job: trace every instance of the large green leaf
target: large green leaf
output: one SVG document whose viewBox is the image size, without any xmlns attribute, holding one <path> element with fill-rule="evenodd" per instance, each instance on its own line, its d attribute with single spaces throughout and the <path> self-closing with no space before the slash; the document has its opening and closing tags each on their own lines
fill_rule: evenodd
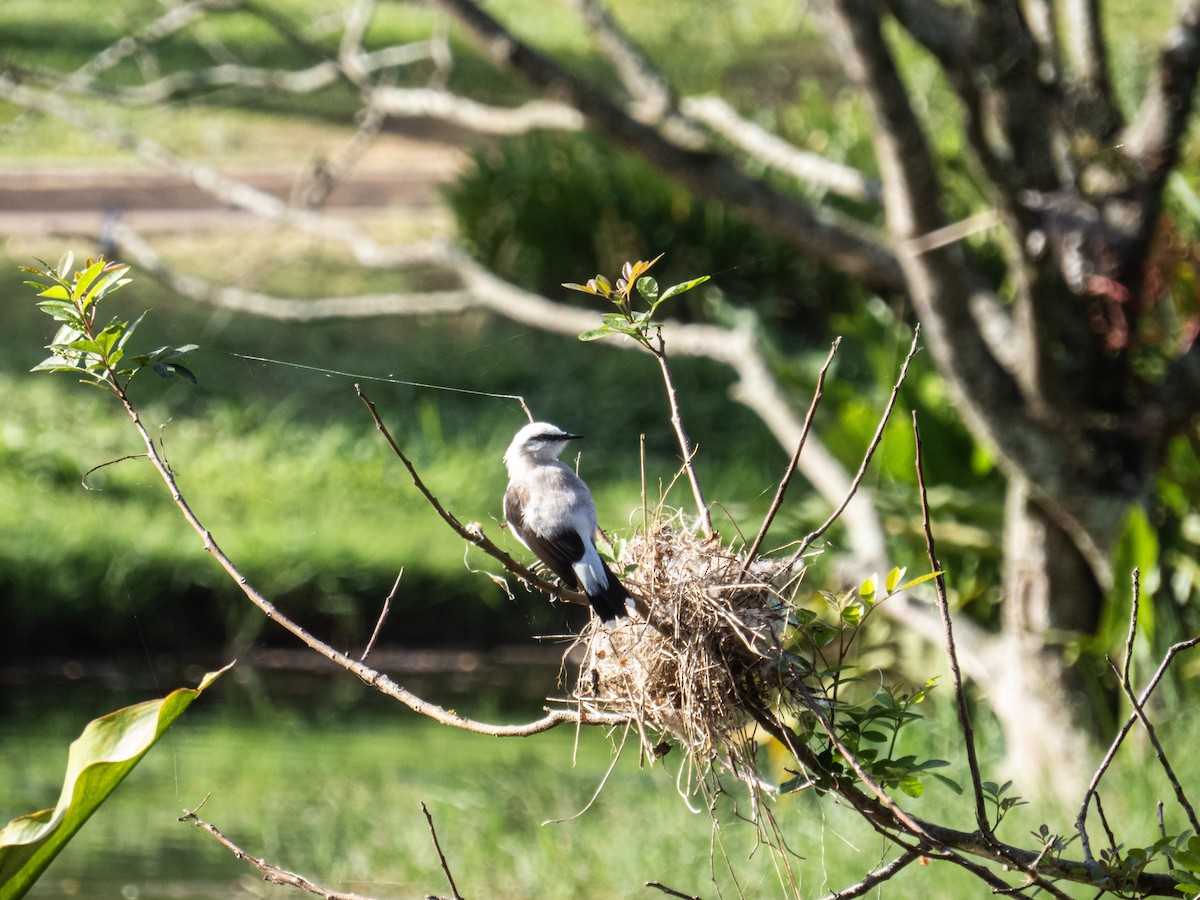
<svg viewBox="0 0 1200 900">
<path fill-rule="evenodd" d="M 156 742 L 181 713 L 218 677 L 228 670 L 228 666 L 216 672 L 207 674 L 196 689 L 178 689 L 164 698 L 133 705 L 92 721 L 70 747 L 66 774 L 57 806 L 12 820 L 0 832 L 0 900 L 16 900 L 24 895 L 70 839 Z"/>
</svg>

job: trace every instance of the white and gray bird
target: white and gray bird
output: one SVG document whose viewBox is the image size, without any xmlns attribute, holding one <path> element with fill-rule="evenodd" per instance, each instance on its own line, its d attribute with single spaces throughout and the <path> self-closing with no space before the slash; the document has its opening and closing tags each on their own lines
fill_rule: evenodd
<svg viewBox="0 0 1200 900">
<path fill-rule="evenodd" d="M 596 549 L 595 540 L 599 530 L 594 500 L 587 486 L 572 469 L 557 459 L 569 441 L 581 438 L 545 422 L 534 422 L 518 431 L 503 457 L 510 478 L 504 499 L 505 518 L 520 541 L 572 590 L 580 590 L 587 595 L 592 607 L 603 623 L 610 624 L 627 616 L 632 599 L 628 591 L 603 562 Z"/>
</svg>

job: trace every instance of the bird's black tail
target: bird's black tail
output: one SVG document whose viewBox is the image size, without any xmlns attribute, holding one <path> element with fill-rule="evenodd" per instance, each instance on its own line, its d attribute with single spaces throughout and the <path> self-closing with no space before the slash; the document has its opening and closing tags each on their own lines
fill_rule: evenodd
<svg viewBox="0 0 1200 900">
<path fill-rule="evenodd" d="M 605 567 L 608 578 L 606 587 L 601 593 L 589 596 L 590 603 L 603 624 L 609 625 L 620 619 L 628 618 L 627 602 L 633 597 L 613 572 Z"/>
</svg>

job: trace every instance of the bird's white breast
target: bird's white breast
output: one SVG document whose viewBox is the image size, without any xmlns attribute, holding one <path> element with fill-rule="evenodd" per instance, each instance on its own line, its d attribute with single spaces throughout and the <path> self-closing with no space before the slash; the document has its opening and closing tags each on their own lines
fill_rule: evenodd
<svg viewBox="0 0 1200 900">
<path fill-rule="evenodd" d="M 531 465 L 525 471 L 514 474 L 514 482 L 518 479 L 527 489 L 527 500 L 522 512 L 525 526 L 540 535 L 551 536 L 571 527 L 589 543 L 596 529 L 597 522 L 594 502 L 585 484 L 563 463 L 555 461 Z"/>
</svg>

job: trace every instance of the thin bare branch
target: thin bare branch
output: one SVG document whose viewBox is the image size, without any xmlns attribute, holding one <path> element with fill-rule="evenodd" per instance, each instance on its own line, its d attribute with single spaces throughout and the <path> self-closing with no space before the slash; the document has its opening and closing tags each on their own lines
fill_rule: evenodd
<svg viewBox="0 0 1200 900">
<path fill-rule="evenodd" d="M 1127 719 L 1111 743 L 1103 758 L 1097 767 L 1084 794 L 1080 810 L 1076 818 L 1075 825 L 1085 851 L 1085 857 L 1090 863 L 1091 857 L 1086 828 L 1086 823 L 1088 808 L 1096 794 L 1101 780 L 1107 772 L 1126 736 L 1138 720 L 1138 715 L 1134 711 Z M 1200 645 L 1200 635 L 1175 643 L 1168 649 L 1151 679 L 1136 700 L 1136 708 L 1144 708 L 1168 670 L 1175 657 L 1180 653 Z"/>
<path fill-rule="evenodd" d="M 294 185 L 291 194 L 291 202 L 295 205 L 312 209 L 324 205 L 330 194 L 346 178 L 368 150 L 379 135 L 386 120 L 384 113 L 377 105 L 369 103 L 358 113 L 358 123 L 350 140 L 329 157 L 314 161 L 305 176 Z"/>
<path fill-rule="evenodd" d="M 438 856 L 441 867 L 448 881 L 454 900 L 463 900 L 459 892 L 438 838 L 433 819 L 423 800 L 420 805 L 427 822 L 432 842 Z"/>
<path fill-rule="evenodd" d="M 833 162 L 819 155 L 799 148 L 742 116 L 721 97 L 714 95 L 685 97 L 680 103 L 680 109 L 689 118 L 705 126 L 753 159 L 790 176 L 802 183 L 860 203 L 874 204 L 882 200 L 878 179 L 869 178 L 860 171 L 848 165 Z"/>
<path fill-rule="evenodd" d="M 598 0 L 564 0 L 567 6 L 574 8 L 584 20 L 590 34 L 611 62 L 618 76 L 634 102 L 632 113 L 640 121 L 651 123 L 660 121 L 673 107 L 673 99 L 667 81 L 625 31 L 620 28 L 609 13 Z"/>
<path fill-rule="evenodd" d="M 129 454 L 104 462 L 92 467 L 81 476 L 81 483 L 85 490 L 92 491 L 102 490 L 94 487 L 88 483 L 88 479 L 91 474 L 102 468 L 132 459 L 139 459 L 146 458 L 146 454 L 142 453 L 140 454 Z"/>
<path fill-rule="evenodd" d="M 918 351 L 921 329 L 919 325 L 914 330 L 913 339 L 874 435 L 865 453 L 847 494 L 839 505 L 823 524 L 804 538 L 795 552 L 793 558 L 798 559 L 807 551 L 809 547 L 837 521 L 852 499 L 863 479 L 875 452 L 883 438 L 884 431 L 906 377 L 910 362 Z"/>
<path fill-rule="evenodd" d="M 660 328 L 657 337 L 657 348 L 647 345 L 659 364 L 664 383 L 671 414 L 670 419 L 680 446 L 683 466 L 691 486 L 702 530 L 706 537 L 712 537 L 714 533 L 710 512 L 695 469 L 694 458 L 695 453 L 688 435 L 684 428 L 680 412 L 678 396 L 666 357 L 665 342 Z"/>
<path fill-rule="evenodd" d="M 110 93 L 112 97 L 123 102 L 140 105 L 152 105 L 162 103 L 170 99 L 204 90 L 226 87 L 279 91 L 289 93 L 312 93 L 337 81 L 343 76 L 337 62 L 325 60 L 304 69 L 266 69 L 235 63 L 227 63 L 203 69 L 179 71 L 141 84 L 113 86 Z"/>
<path fill-rule="evenodd" d="M 152 21 L 135 33 L 127 35 L 97 54 L 67 77 L 64 86 L 69 91 L 79 90 L 89 85 L 101 74 L 141 51 L 146 46 L 160 41 L 180 31 L 198 19 L 214 11 L 229 9 L 241 5 L 242 0 L 193 0 L 169 8 L 163 15 Z"/>
<path fill-rule="evenodd" d="M 499 107 L 482 103 L 446 90 L 431 88 L 408 88 L 391 87 L 375 89 L 373 100 L 391 117 L 424 117 L 445 121 L 483 134 L 506 135 L 522 134 L 534 130 L 578 131 L 584 127 L 585 119 L 577 110 L 564 104 L 549 100 L 531 100 L 517 107 Z"/>
<path fill-rule="evenodd" d="M 1132 592 L 1129 621 L 1125 645 L 1125 650 L 1122 668 L 1118 674 L 1125 686 L 1130 684 L 1130 674 L 1138 623 L 1140 604 L 1140 569 L 1135 567 L 1131 574 Z"/>
<path fill-rule="evenodd" d="M 671 897 L 682 898 L 682 900 L 703 900 L 697 895 L 687 894 L 676 890 L 656 881 L 645 882 L 646 887 L 655 889 Z"/>
<path fill-rule="evenodd" d="M 212 836 L 238 859 L 247 862 L 255 868 L 266 882 L 283 886 L 295 887 L 328 900 L 372 900 L 362 895 L 334 891 L 322 887 L 297 874 L 290 872 L 253 855 L 242 849 L 211 824 L 199 818 L 194 810 L 185 812 L 178 821 L 189 822 Z"/>
<path fill-rule="evenodd" d="M 401 568 L 391 590 L 385 599 L 379 616 L 370 638 L 360 657 L 360 661 L 365 662 L 374 646 L 389 613 L 391 604 L 397 594 L 404 572 L 403 566 Z"/>
<path fill-rule="evenodd" d="M 424 700 L 396 683 L 386 675 L 349 656 L 316 637 L 284 614 L 251 584 L 249 580 L 219 546 L 192 509 L 179 487 L 175 477 L 124 391 L 118 390 L 117 395 L 147 450 L 147 457 L 168 489 L 175 504 L 191 527 L 202 539 L 205 547 L 242 591 L 244 595 L 270 619 L 280 625 L 310 648 L 387 696 L 399 701 L 414 711 L 447 725 L 482 734 L 501 737 L 525 736 L 542 732 L 566 723 L 606 725 L 623 724 L 626 720 L 620 716 L 586 713 L 582 710 L 549 709 L 543 718 L 530 723 L 515 725 L 494 725 L 473 720 Z M 506 556 L 480 533 L 473 543 L 486 549 L 499 559 Z M 532 584 L 545 584 L 518 563 L 510 560 L 514 574 L 528 573 Z M 566 592 L 552 585 L 546 585 L 545 590 L 566 597 Z"/>
<path fill-rule="evenodd" d="M 1157 758 L 1175 794 L 1177 801 L 1185 813 L 1194 833 L 1200 833 L 1200 821 L 1177 776 L 1157 735 L 1156 730 L 1145 713 L 1144 707 L 1138 700 L 1133 691 L 1130 680 L 1130 667 L 1137 626 L 1138 611 L 1140 602 L 1140 572 L 1136 567 L 1132 574 L 1132 596 L 1130 620 L 1125 650 L 1125 658 L 1120 669 L 1111 659 L 1107 660 L 1120 681 L 1123 691 L 1130 702 L 1135 714 L 1145 730 L 1155 752 Z"/>
<path fill-rule="evenodd" d="M 851 900 L 865 895 L 879 885 L 889 880 L 904 868 L 913 862 L 921 858 L 922 854 L 917 850 L 906 850 L 890 862 L 873 871 L 859 882 L 828 895 L 824 900 Z"/>
<path fill-rule="evenodd" d="M 809 434 L 815 413 L 823 394 L 825 378 L 840 345 L 841 339 L 839 336 L 833 343 L 826 360 L 819 371 L 816 385 L 795 451 L 779 484 L 775 496 L 755 538 L 747 551 L 745 561 L 742 567 L 742 576 L 758 554 L 767 533 L 782 503 L 787 489 L 800 461 L 800 457 Z"/>
<path fill-rule="evenodd" d="M 1159 762 L 1175 794 L 1177 801 L 1185 813 L 1194 833 L 1200 833 L 1200 821 L 1177 776 L 1157 735 L 1157 731 L 1146 715 L 1143 707 L 1139 705 L 1130 685 L 1122 676 L 1122 670 L 1110 659 L 1109 663 L 1117 677 L 1121 679 L 1123 691 L 1133 707 L 1135 714 L 1145 730 Z"/>
<path fill-rule="evenodd" d="M 937 603 L 945 635 L 945 649 L 950 669 L 953 689 L 968 762 L 974 797 L 976 822 L 980 833 L 986 840 L 996 840 L 987 815 L 974 734 L 957 653 L 944 573 L 936 551 L 929 510 L 923 463 L 923 447 L 916 414 L 913 410 L 912 419 L 915 447 L 915 464 L 922 514 L 922 522 L 931 571 L 936 573 L 935 580 Z"/>
</svg>

